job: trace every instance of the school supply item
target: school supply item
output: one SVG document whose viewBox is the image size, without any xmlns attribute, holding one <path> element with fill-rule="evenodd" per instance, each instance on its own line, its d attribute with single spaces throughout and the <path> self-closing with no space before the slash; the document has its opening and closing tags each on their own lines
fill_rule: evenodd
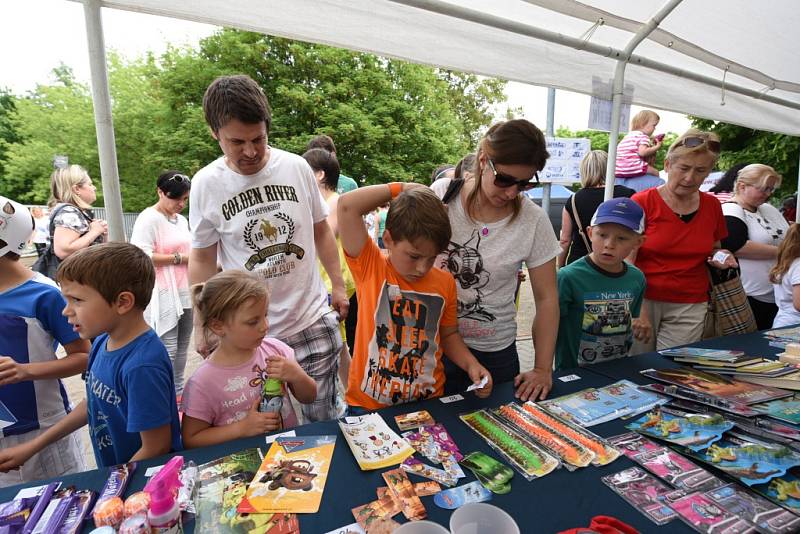
<svg viewBox="0 0 800 534">
<path fill-rule="evenodd" d="M 560 466 L 560 462 L 553 456 L 543 450 L 506 425 L 486 410 L 479 410 L 471 413 L 460 415 L 461 420 L 482 437 L 528 480 L 546 475 Z"/>
<path fill-rule="evenodd" d="M 649 519 L 658 525 L 663 525 L 673 520 L 676 516 L 675 512 L 665 504 L 661 503 L 661 498 L 672 490 L 654 477 L 638 467 L 633 467 L 614 474 L 602 477 L 602 482 Z"/>
<path fill-rule="evenodd" d="M 414 449 L 390 428 L 378 413 L 371 413 L 363 416 L 353 417 L 347 417 L 339 421 L 339 425 L 344 435 L 346 441 L 361 470 L 370 470 L 379 469 L 399 464 L 414 453 Z"/>
<path fill-rule="evenodd" d="M 717 374 L 686 367 L 665 369 L 650 369 L 641 371 L 642 375 L 655 380 L 675 385 L 700 393 L 717 397 L 725 400 L 750 405 L 793 395 L 789 392 L 770 387 L 761 386 L 725 377 Z"/>
<path fill-rule="evenodd" d="M 511 490 L 511 486 L 510 482 L 513 476 L 513 471 L 508 467 L 489 456 L 479 451 L 475 451 L 468 454 L 462 461 L 463 465 L 471 470 L 481 484 L 490 491 L 497 494 L 508 494 Z"/>
<path fill-rule="evenodd" d="M 398 468 L 386 472 L 382 475 L 395 499 L 401 503 L 403 513 L 407 520 L 418 520 L 425 519 L 427 516 L 424 506 L 417 495 L 414 491 L 413 486 L 403 470 Z"/>
<path fill-rule="evenodd" d="M 457 477 L 453 476 L 441 469 L 434 468 L 423 463 L 415 458 L 411 457 L 406 459 L 401 465 L 402 469 L 409 473 L 424 477 L 445 485 L 449 487 L 456 485 L 458 481 Z"/>
<path fill-rule="evenodd" d="M 478 482 L 472 482 L 464 485 L 442 491 L 434 496 L 434 503 L 441 508 L 448 509 L 456 509 L 465 504 L 473 502 L 484 502 L 492 499 L 492 493 Z"/>
<path fill-rule="evenodd" d="M 630 412 L 623 401 L 595 388 L 591 388 L 564 396 L 539 402 L 539 405 L 548 411 L 566 420 L 574 422 L 585 427 L 589 427 L 615 419 Z"/>
<path fill-rule="evenodd" d="M 633 459 L 637 455 L 644 453 L 663 449 L 663 446 L 649 439 L 642 435 L 634 432 L 627 433 L 607 438 L 608 443 L 629 458 Z"/>
<path fill-rule="evenodd" d="M 395 420 L 398 427 L 401 431 L 413 430 L 422 426 L 435 424 L 434 420 L 428 411 L 423 410 L 395 416 Z"/>
<path fill-rule="evenodd" d="M 666 397 L 641 389 L 639 385 L 627 380 L 622 380 L 598 389 L 601 391 L 621 401 L 627 407 L 627 412 L 622 415 L 623 419 L 648 411 L 656 406 L 665 404 L 670 400 Z"/>
<path fill-rule="evenodd" d="M 548 451 L 558 456 L 566 465 L 576 467 L 584 467 L 590 464 L 596 455 L 585 447 L 567 437 L 556 432 L 527 414 L 519 405 L 511 403 L 499 408 L 494 412 L 507 421 L 518 430 L 534 441 L 545 447 Z"/>
<path fill-rule="evenodd" d="M 756 531 L 749 523 L 726 510 L 718 504 L 701 493 L 694 493 L 671 502 L 670 506 L 685 523 L 700 533 L 720 532 L 752 533 Z"/>
<path fill-rule="evenodd" d="M 696 414 L 680 417 L 656 408 L 625 427 L 628 429 L 697 451 L 705 449 L 722 438 L 723 433 L 733 428 L 733 424 L 727 421 L 720 414 Z"/>
<path fill-rule="evenodd" d="M 402 437 L 418 452 L 434 463 L 440 463 L 449 476 L 457 478 L 463 478 L 464 474 L 458 464 L 463 456 L 445 428 L 441 423 L 428 426 L 421 426 L 417 432 L 405 432 Z"/>
<path fill-rule="evenodd" d="M 751 492 L 736 484 L 728 484 L 721 487 L 706 491 L 704 495 L 731 513 L 744 519 L 755 526 L 759 532 L 766 534 L 787 534 L 800 531 L 800 517 L 794 515 L 786 510 Z"/>
<path fill-rule="evenodd" d="M 705 490 L 721 486 L 724 484 L 721 480 L 676 452 L 665 447 L 659 450 L 640 453 L 633 458 L 634 461 L 662 480 L 676 488 L 683 489 L 691 492 Z"/>
<path fill-rule="evenodd" d="M 603 439 L 580 426 L 560 418 L 545 411 L 536 404 L 528 400 L 522 407 L 525 412 L 539 422 L 551 429 L 571 439 L 581 445 L 596 455 L 591 464 L 600 466 L 610 463 L 619 457 L 620 453 L 612 447 Z"/>
<path fill-rule="evenodd" d="M 279 437 L 272 444 L 237 508 L 239 513 L 313 513 L 318 512 L 336 440 L 336 435 Z"/>
</svg>

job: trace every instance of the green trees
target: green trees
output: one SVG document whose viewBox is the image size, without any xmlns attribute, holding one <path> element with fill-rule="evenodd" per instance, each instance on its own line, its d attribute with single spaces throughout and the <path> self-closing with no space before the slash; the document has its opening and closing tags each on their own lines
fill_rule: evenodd
<svg viewBox="0 0 800 534">
<path fill-rule="evenodd" d="M 504 82 L 422 66 L 361 53 L 234 30 L 225 29 L 201 41 L 197 48 L 169 49 L 160 59 L 150 56 L 132 61 L 110 54 L 109 70 L 120 177 L 124 210 L 137 211 L 155 201 L 154 180 L 163 169 L 175 168 L 192 174 L 221 153 L 208 131 L 202 112 L 202 96 L 208 84 L 219 75 L 241 73 L 250 75 L 261 84 L 270 101 L 274 120 L 269 142 L 274 146 L 302 154 L 310 137 L 324 133 L 335 139 L 343 171 L 365 184 L 399 180 L 426 180 L 437 163 L 457 161 L 474 146 L 480 131 L 492 121 L 491 106 L 504 100 Z M 29 203 L 47 201 L 53 154 L 63 154 L 87 168 L 94 178 L 100 178 L 90 92 L 86 86 L 75 81 L 69 68 L 56 68 L 56 84 L 39 86 L 29 95 L 9 99 L 10 106 L 0 97 L 0 192 Z M 4 141 L 6 121 L 16 135 Z"/>
</svg>

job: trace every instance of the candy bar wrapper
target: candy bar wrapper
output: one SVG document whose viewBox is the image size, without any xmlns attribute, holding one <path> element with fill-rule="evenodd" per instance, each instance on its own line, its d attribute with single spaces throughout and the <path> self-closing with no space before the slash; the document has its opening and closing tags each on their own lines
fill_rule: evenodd
<svg viewBox="0 0 800 534">
<path fill-rule="evenodd" d="M 61 484 L 57 482 L 47 484 L 42 491 L 38 500 L 34 506 L 20 534 L 31 534 L 42 515 L 49 504 L 52 497 L 56 490 Z"/>
<path fill-rule="evenodd" d="M 81 490 L 74 493 L 75 498 L 64 519 L 56 530 L 55 534 L 79 534 L 83 529 L 84 523 L 93 504 L 96 496 L 95 492 L 88 490 Z"/>
<path fill-rule="evenodd" d="M 395 498 L 401 502 L 403 509 L 403 513 L 408 520 L 421 520 L 427 517 L 426 511 L 420 499 L 414 491 L 413 486 L 405 473 L 402 469 L 397 468 L 383 473 L 383 477 Z"/>
<path fill-rule="evenodd" d="M 132 475 L 136 469 L 138 463 L 132 462 L 127 464 L 122 464 L 115 466 L 110 469 L 109 477 L 98 495 L 95 505 L 109 498 L 116 497 L 122 498 Z"/>
<path fill-rule="evenodd" d="M 34 496 L 33 497 L 21 498 L 15 500 L 0 504 L 0 532 L 4 532 L 3 527 L 8 527 L 13 533 L 24 525 L 37 502 L 40 497 Z"/>
<path fill-rule="evenodd" d="M 401 464 L 401 468 L 407 472 L 415 474 L 435 481 L 450 487 L 455 485 L 457 482 L 457 477 L 454 476 L 443 470 L 431 467 L 414 458 L 408 458 Z"/>
<path fill-rule="evenodd" d="M 59 497 L 53 498 L 48 505 L 31 534 L 56 534 L 60 525 L 66 518 L 70 509 L 78 498 L 72 493 Z"/>
<path fill-rule="evenodd" d="M 441 490 L 441 486 L 436 482 L 431 480 L 417 483 L 413 485 L 415 493 L 420 497 L 432 495 L 439 493 Z"/>
</svg>

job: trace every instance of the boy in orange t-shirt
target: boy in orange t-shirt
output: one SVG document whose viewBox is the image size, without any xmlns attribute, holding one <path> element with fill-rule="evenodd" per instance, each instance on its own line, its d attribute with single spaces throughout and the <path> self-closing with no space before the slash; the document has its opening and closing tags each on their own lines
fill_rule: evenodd
<svg viewBox="0 0 800 534">
<path fill-rule="evenodd" d="M 448 216 L 442 203 L 427 186 L 409 183 L 392 183 L 361 188 L 340 196 L 338 207 L 338 221 L 342 245 L 358 289 L 358 317 L 355 343 L 346 396 L 347 405 L 373 410 L 386 406 L 441 396 L 444 390 L 443 352 L 477 384 L 486 377 L 487 383 L 475 392 L 480 397 L 489 396 L 492 388 L 491 375 L 476 359 L 462 340 L 457 327 L 455 282 L 451 274 L 432 267 L 436 258 L 448 245 L 451 234 Z M 392 199 L 383 236 L 388 255 L 384 255 L 368 235 L 362 216 Z"/>
</svg>

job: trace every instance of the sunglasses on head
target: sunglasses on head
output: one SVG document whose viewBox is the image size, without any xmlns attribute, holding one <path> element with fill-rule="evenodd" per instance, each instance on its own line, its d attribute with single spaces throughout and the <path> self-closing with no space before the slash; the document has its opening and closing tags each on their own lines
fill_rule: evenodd
<svg viewBox="0 0 800 534">
<path fill-rule="evenodd" d="M 720 142 L 702 137 L 690 136 L 692 137 L 687 137 L 679 141 L 673 146 L 676 147 L 684 146 L 688 148 L 696 148 L 705 144 L 709 150 L 717 154 L 720 152 L 721 146 Z"/>
<path fill-rule="evenodd" d="M 491 170 L 494 175 L 494 185 L 501 188 L 508 188 L 516 185 L 519 191 L 527 191 L 539 184 L 538 171 L 534 173 L 533 178 L 526 180 L 518 180 L 514 177 L 497 171 L 492 160 L 488 158 L 488 162 Z"/>
<path fill-rule="evenodd" d="M 181 174 L 174 174 L 174 175 L 170 177 L 167 181 L 173 181 L 173 180 L 180 183 L 190 183 L 190 179 L 185 175 Z"/>
</svg>

